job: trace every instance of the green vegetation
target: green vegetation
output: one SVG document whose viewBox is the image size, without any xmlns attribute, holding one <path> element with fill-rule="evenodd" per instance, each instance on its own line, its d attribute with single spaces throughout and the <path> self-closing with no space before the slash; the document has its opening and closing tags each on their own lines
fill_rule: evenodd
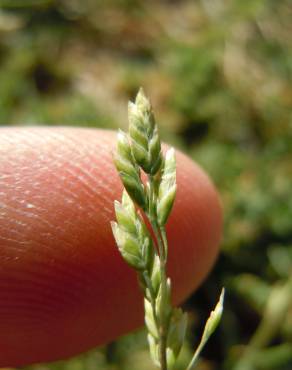
<svg viewBox="0 0 292 370">
<path fill-rule="evenodd" d="M 191 327 L 177 365 L 177 369 L 184 369 L 202 332 L 202 325 L 222 285 L 227 291 L 224 316 L 221 324 L 204 351 L 198 368 L 212 370 L 289 370 L 292 366 L 292 311 L 291 285 L 292 263 L 292 170 L 292 6 L 289 0 L 178 1 L 132 0 L 0 0 L 0 123 L 4 125 L 59 124 L 111 128 L 126 127 L 127 121 L 126 104 L 142 85 L 153 102 L 163 139 L 180 148 L 201 164 L 215 182 L 221 193 L 225 216 L 225 228 L 220 259 L 204 286 L 184 306 L 190 313 Z M 36 366 L 32 369 L 139 369 L 150 370 L 153 366 L 148 357 L 145 333 L 137 333 L 107 347 L 66 362 L 44 366 Z"/>
</svg>

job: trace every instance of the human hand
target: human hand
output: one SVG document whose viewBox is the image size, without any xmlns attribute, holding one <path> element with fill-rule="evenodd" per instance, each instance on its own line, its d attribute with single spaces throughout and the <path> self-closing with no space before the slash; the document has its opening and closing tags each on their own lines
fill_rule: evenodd
<svg viewBox="0 0 292 370">
<path fill-rule="evenodd" d="M 125 264 L 116 248 L 109 222 L 114 219 L 113 201 L 121 197 L 122 187 L 112 161 L 112 153 L 115 149 L 115 134 L 111 131 L 65 128 L 1 128 L 0 133 L 0 366 L 20 366 L 36 362 L 45 362 L 68 357 L 109 341 L 138 327 L 143 323 L 143 299 L 138 286 L 135 272 Z M 208 272 L 216 257 L 221 231 L 221 210 L 215 190 L 205 174 L 188 158 L 177 151 L 177 197 L 167 228 L 169 244 L 169 273 L 173 283 L 173 299 L 175 303 L 181 302 L 197 287 Z"/>
</svg>

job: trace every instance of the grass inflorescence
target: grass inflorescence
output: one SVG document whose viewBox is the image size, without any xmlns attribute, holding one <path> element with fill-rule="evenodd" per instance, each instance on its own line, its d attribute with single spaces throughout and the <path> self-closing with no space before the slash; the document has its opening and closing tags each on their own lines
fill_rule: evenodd
<svg viewBox="0 0 292 370">
<path fill-rule="evenodd" d="M 173 148 L 168 149 L 165 156 L 162 152 L 160 139 L 151 104 L 141 88 L 135 101 L 129 103 L 129 134 L 119 131 L 114 161 L 124 187 L 122 198 L 122 202 L 115 201 L 116 222 L 112 222 L 112 229 L 119 251 L 126 262 L 137 271 L 140 284 L 143 290 L 144 297 L 145 321 L 148 333 L 148 340 L 151 356 L 155 364 L 163 370 L 170 369 L 174 366 L 183 344 L 187 327 L 187 314 L 180 309 L 172 306 L 171 301 L 171 281 L 166 272 L 168 246 L 165 226 L 172 209 L 176 194 L 176 167 L 175 152 Z M 210 336 L 216 328 L 221 318 L 223 306 L 223 291 L 218 303 L 207 321 L 201 341 L 187 369 L 191 370 L 195 367 L 199 354 Z M 147 183 L 143 182 L 141 176 L 143 172 L 147 177 Z M 147 228 L 144 217 L 148 219 L 151 230 Z"/>
</svg>

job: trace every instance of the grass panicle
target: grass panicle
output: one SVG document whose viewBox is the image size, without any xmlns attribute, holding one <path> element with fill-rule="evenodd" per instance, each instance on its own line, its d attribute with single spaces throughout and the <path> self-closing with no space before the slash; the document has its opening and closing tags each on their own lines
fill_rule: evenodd
<svg viewBox="0 0 292 370">
<path fill-rule="evenodd" d="M 161 144 L 152 108 L 142 89 L 140 89 L 134 103 L 129 102 L 129 135 L 121 131 L 118 133 L 117 148 L 114 161 L 124 187 L 122 202 L 115 201 L 116 222 L 112 222 L 112 229 L 119 251 L 126 262 L 137 271 L 140 284 L 144 294 L 145 322 L 148 333 L 148 340 L 151 358 L 161 370 L 173 369 L 182 347 L 187 329 L 187 315 L 179 308 L 174 308 L 171 303 L 171 280 L 166 274 L 168 247 L 165 226 L 174 204 L 176 193 L 176 167 L 175 152 L 173 148 L 168 149 L 164 157 L 161 150 Z M 207 321 L 201 341 L 187 369 L 192 370 L 197 362 L 198 357 L 205 344 L 218 325 L 222 314 L 224 293 L 222 292 L 218 303 Z M 145 174 L 147 181 L 143 183 L 141 173 Z M 148 221 L 148 228 L 145 222 L 146 217 Z"/>
</svg>

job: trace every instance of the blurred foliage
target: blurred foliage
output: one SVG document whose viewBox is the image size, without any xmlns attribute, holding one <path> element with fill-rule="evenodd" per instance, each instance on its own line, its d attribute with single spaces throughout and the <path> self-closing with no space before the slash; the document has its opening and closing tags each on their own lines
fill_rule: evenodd
<svg viewBox="0 0 292 370">
<path fill-rule="evenodd" d="M 204 322 L 213 306 L 222 285 L 227 289 L 226 306 L 223 322 L 205 350 L 198 370 L 228 369 L 241 370 L 287 370 L 292 368 L 292 164 L 292 2 L 288 0 L 203 0 L 199 1 L 177 0 L 0 0 L 0 123 L 8 125 L 71 125 L 114 128 L 126 126 L 126 103 L 136 92 L 139 86 L 143 86 L 152 99 L 161 128 L 163 138 L 189 154 L 205 168 L 220 190 L 225 214 L 225 229 L 221 258 L 205 284 L 185 305 L 190 312 L 192 327 L 177 369 L 183 369 L 193 347 L 198 340 Z M 56 369 L 60 370 L 123 369 L 154 369 L 148 358 L 144 332 L 139 332 L 101 349 L 68 361 L 55 364 L 34 366 L 34 370 Z"/>
</svg>

